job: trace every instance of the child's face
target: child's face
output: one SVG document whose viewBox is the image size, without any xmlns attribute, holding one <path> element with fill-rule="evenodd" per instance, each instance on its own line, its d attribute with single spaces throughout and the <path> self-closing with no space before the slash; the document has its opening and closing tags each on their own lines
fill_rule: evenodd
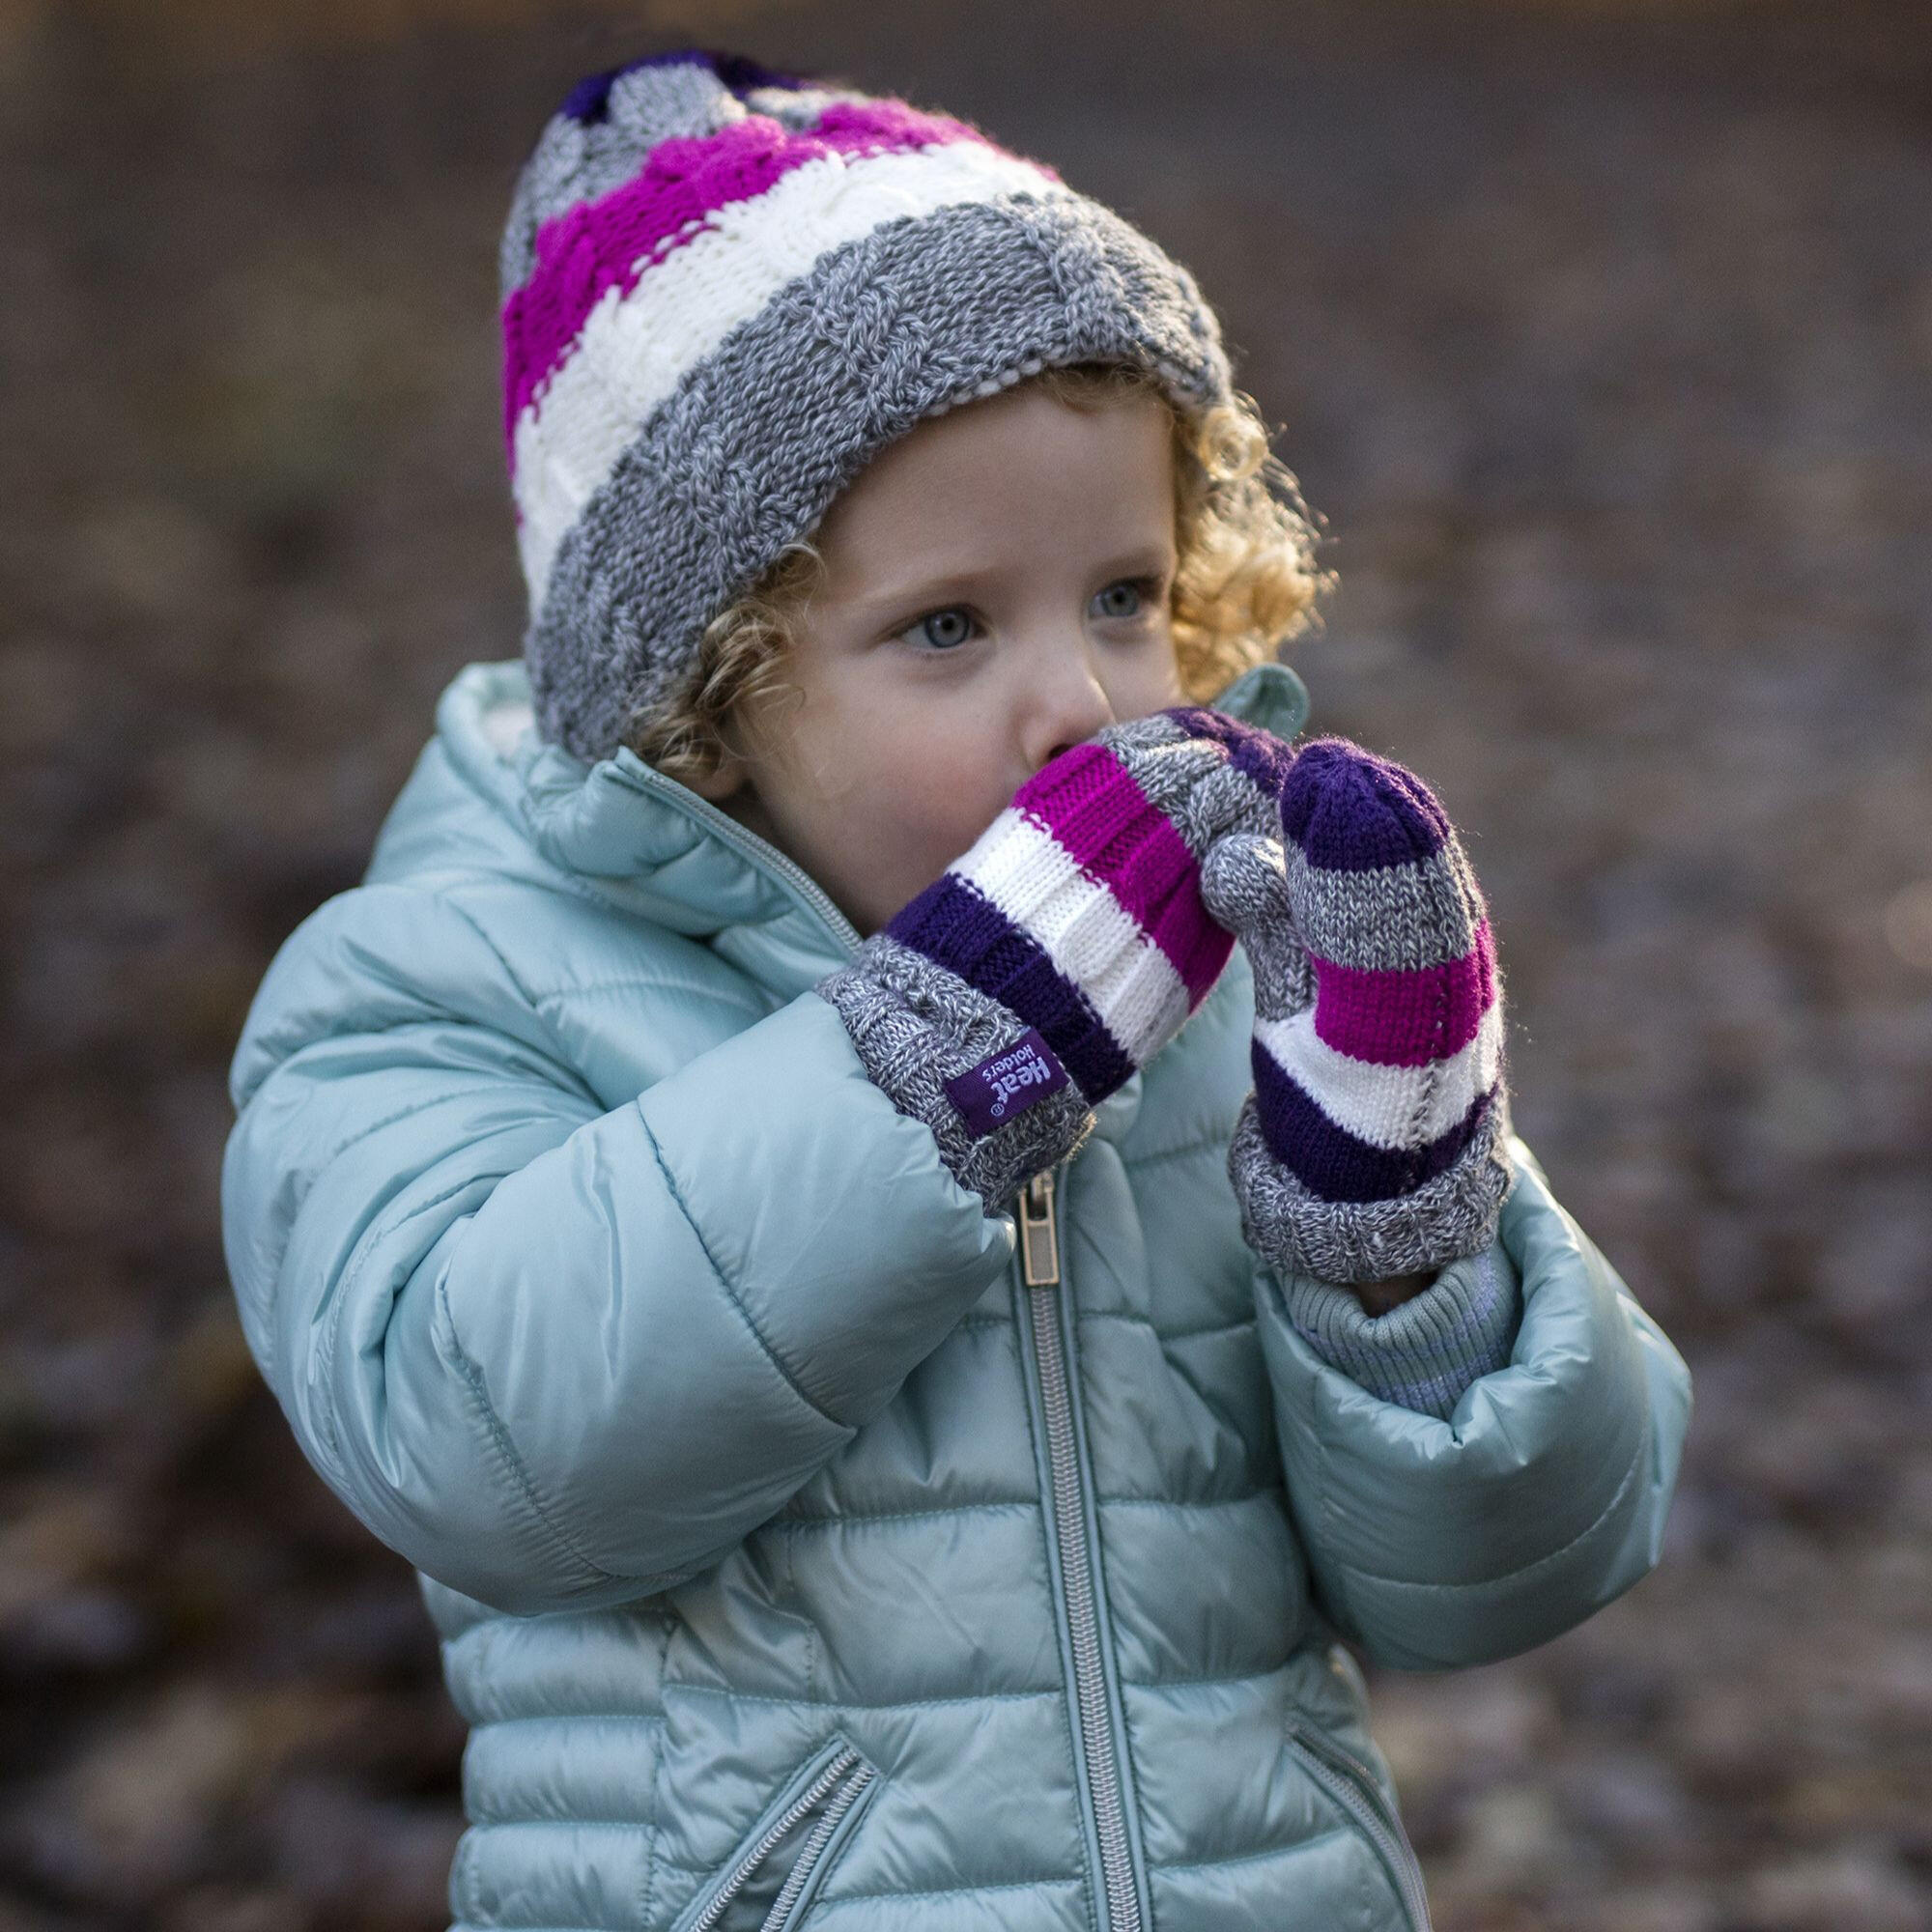
<svg viewBox="0 0 1932 1932">
<path fill-rule="evenodd" d="M 838 498 L 813 537 L 826 564 L 825 581 L 797 623 L 783 676 L 801 692 L 732 720 L 733 758 L 696 787 L 801 864 L 866 935 L 871 933 L 969 847 L 1036 769 L 1106 725 L 1184 702 L 1167 611 L 1176 562 L 1174 480 L 1167 407 L 1148 393 L 1075 409 L 1024 385 L 933 418 L 883 451 Z"/>
</svg>

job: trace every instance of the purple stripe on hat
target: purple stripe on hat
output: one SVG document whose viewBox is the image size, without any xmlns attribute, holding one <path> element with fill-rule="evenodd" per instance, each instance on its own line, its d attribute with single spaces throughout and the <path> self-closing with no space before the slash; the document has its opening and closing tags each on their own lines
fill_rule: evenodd
<svg viewBox="0 0 1932 1932">
<path fill-rule="evenodd" d="M 1337 966 L 1333 960 L 1310 959 L 1316 973 L 1316 1037 L 1353 1061 L 1368 1061 L 1372 1066 L 1428 1066 L 1429 1061 L 1444 1061 L 1470 1043 L 1495 998 L 1495 943 L 1484 919 L 1467 952 L 1444 965 L 1378 970 L 1365 966 Z"/>
<path fill-rule="evenodd" d="M 1182 980 L 1193 1006 L 1214 982 L 1232 953 L 1233 938 L 1209 918 L 1200 898 L 1198 863 L 1167 815 L 1151 805 L 1128 770 L 1107 748 L 1092 743 L 1077 746 L 1043 767 L 1015 793 L 1013 806 L 1044 829 L 1090 877 L 1103 884 L 1159 946 Z"/>
<path fill-rule="evenodd" d="M 582 77 L 575 85 L 558 109 L 558 115 L 585 126 L 601 123 L 607 118 L 609 95 L 614 83 L 626 73 L 650 65 L 662 66 L 695 64 L 700 58 L 691 51 L 631 63 Z"/>
<path fill-rule="evenodd" d="M 1315 1032 L 1325 1044 L 1355 1060 L 1385 1066 L 1418 1066 L 1453 1055 L 1476 1037 L 1484 1013 L 1496 997 L 1492 936 L 1487 918 L 1478 924 L 1470 952 L 1461 959 L 1423 969 L 1365 969 L 1311 958 L 1316 980 Z"/>
<path fill-rule="evenodd" d="M 925 114 L 897 102 L 834 102 L 810 131 L 792 131 L 771 117 L 753 114 L 704 136 L 670 137 L 656 144 L 637 176 L 594 200 L 579 203 L 537 228 L 532 273 L 503 305 L 505 435 L 513 449 L 516 419 L 567 354 L 592 308 L 614 287 L 628 295 L 645 272 L 724 206 L 760 196 L 793 169 L 835 154 L 852 157 L 968 141 L 993 146 L 979 130 L 952 118 Z"/>
<path fill-rule="evenodd" d="M 1091 1103 L 1096 1103 L 1130 1078 L 1136 1068 L 1081 989 L 1060 973 L 1043 948 L 965 879 L 950 870 L 900 909 L 884 930 L 891 938 L 953 972 L 977 989 L 1009 1008 L 1043 1037 Z"/>
<path fill-rule="evenodd" d="M 729 51 L 705 50 L 705 57 L 718 76 L 731 92 L 741 97 L 754 90 L 767 88 L 807 89 L 816 84 L 819 76 L 791 71 L 770 70 L 747 56 Z"/>
<path fill-rule="evenodd" d="M 1432 793 L 1410 772 L 1346 740 L 1329 738 L 1306 744 L 1293 762 L 1280 801 L 1284 827 L 1315 866 L 1336 870 L 1367 870 L 1426 858 L 1439 849 L 1451 835 L 1449 823 Z"/>
<path fill-rule="evenodd" d="M 729 91 L 740 96 L 758 86 L 799 87 L 806 84 L 806 77 L 768 70 L 747 57 L 725 51 L 687 48 L 643 57 L 580 79 L 558 109 L 558 114 L 585 126 L 603 123 L 608 117 L 609 96 L 616 81 L 632 72 L 668 67 L 693 66 L 708 68 Z"/>
<path fill-rule="evenodd" d="M 1315 1195 L 1325 1201 L 1359 1204 L 1384 1201 L 1409 1194 L 1452 1166 L 1475 1135 L 1493 1101 L 1499 1081 L 1476 1097 L 1461 1121 L 1436 1140 L 1415 1149 L 1386 1150 L 1360 1140 L 1332 1120 L 1256 1039 L 1251 1052 L 1259 1122 L 1269 1151 Z"/>
<path fill-rule="evenodd" d="M 1248 777 L 1268 799 L 1279 799 L 1296 754 L 1283 740 L 1222 713 L 1202 707 L 1176 707 L 1165 713 L 1193 734 L 1221 743 L 1230 752 L 1232 763 Z"/>
</svg>

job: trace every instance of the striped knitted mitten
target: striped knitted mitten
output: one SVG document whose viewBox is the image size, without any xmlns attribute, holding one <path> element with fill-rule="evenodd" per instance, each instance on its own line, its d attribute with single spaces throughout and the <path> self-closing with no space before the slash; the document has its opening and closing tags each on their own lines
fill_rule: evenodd
<svg viewBox="0 0 1932 1932">
<path fill-rule="evenodd" d="M 1296 754 L 1280 795 L 1280 838 L 1236 835 L 1218 843 L 1206 867 L 1205 902 L 1245 944 L 1256 978 L 1255 1084 L 1233 1137 L 1229 1166 L 1251 1246 L 1280 1270 L 1345 1285 L 1436 1268 L 1491 1247 L 1511 1178 L 1502 1012 L 1486 905 L 1459 838 L 1435 797 L 1410 772 L 1332 737 L 1309 742 Z"/>
<path fill-rule="evenodd" d="M 997 1209 L 1033 1175 L 1072 1153 L 1092 1125 L 1092 1108 L 1122 1086 L 1174 1036 L 1218 979 L 1235 943 L 1201 902 L 1200 862 L 1218 837 L 1271 827 L 1290 754 L 1282 741 L 1219 713 L 1182 706 L 1110 727 L 1041 767 L 968 851 L 816 988 L 839 1011 L 869 1075 L 902 1112 L 927 1123 L 952 1175 Z"/>
</svg>

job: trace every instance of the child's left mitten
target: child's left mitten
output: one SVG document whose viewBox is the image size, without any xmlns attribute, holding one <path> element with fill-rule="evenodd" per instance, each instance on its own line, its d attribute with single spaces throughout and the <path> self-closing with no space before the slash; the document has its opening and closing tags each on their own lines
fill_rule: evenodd
<svg viewBox="0 0 1932 1932">
<path fill-rule="evenodd" d="M 1256 980 L 1255 1084 L 1233 1135 L 1229 1167 L 1249 1244 L 1285 1278 L 1295 1325 L 1333 1362 L 1413 1407 L 1437 1406 L 1413 1394 L 1425 1382 L 1456 1387 L 1504 1361 L 1519 1301 L 1507 1261 L 1492 1252 L 1511 1170 L 1502 1005 L 1487 907 L 1459 836 L 1427 785 L 1401 766 L 1332 737 L 1301 748 L 1280 791 L 1280 838 L 1237 834 L 1218 841 L 1204 867 L 1205 902 L 1244 943 Z M 1333 1284 L 1365 1284 L 1442 1268 L 1430 1290 L 1378 1320 Z"/>
</svg>

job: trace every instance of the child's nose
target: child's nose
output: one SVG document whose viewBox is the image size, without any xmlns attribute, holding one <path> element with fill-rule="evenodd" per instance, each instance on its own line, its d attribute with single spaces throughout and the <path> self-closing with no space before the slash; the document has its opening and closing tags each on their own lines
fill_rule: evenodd
<svg viewBox="0 0 1932 1932">
<path fill-rule="evenodd" d="M 1022 729 L 1031 770 L 1037 770 L 1073 746 L 1086 741 L 1115 720 L 1111 704 L 1084 642 L 1075 648 L 1044 649 L 1037 666 L 1037 673 L 1026 695 Z"/>
</svg>

